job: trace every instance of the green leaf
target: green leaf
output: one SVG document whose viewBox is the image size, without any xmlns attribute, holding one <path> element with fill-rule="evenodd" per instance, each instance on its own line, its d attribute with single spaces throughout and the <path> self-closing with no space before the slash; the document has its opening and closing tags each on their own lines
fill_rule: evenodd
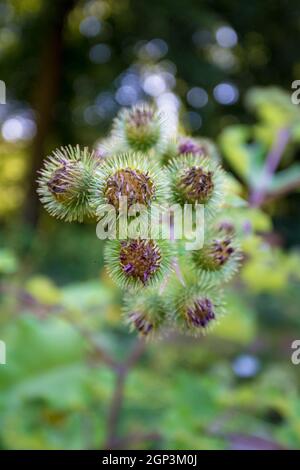
<svg viewBox="0 0 300 470">
<path fill-rule="evenodd" d="M 16 272 L 18 268 L 18 262 L 13 252 L 7 249 L 0 249 L 0 274 L 12 274 Z"/>
<path fill-rule="evenodd" d="M 55 305 L 59 303 L 61 298 L 61 294 L 60 291 L 50 279 L 44 276 L 35 276 L 26 281 L 25 288 L 29 294 L 33 297 L 39 302 L 46 305 Z"/>
<path fill-rule="evenodd" d="M 62 321 L 55 319 L 51 319 L 40 322 L 34 318 L 28 316 L 19 319 L 13 324 L 6 328 L 1 334 L 7 346 L 7 364 L 1 369 L 0 384 L 2 391 L 0 399 L 0 406 L 17 400 L 32 398 L 41 398 L 52 402 L 57 400 L 60 404 L 74 402 L 74 396 L 78 395 L 83 370 L 82 365 L 84 357 L 84 341 L 73 328 Z"/>
<path fill-rule="evenodd" d="M 288 168 L 277 173 L 273 177 L 268 188 L 269 192 L 279 191 L 283 190 L 288 187 L 294 187 L 297 183 L 300 190 L 300 164 L 296 163 Z"/>
<path fill-rule="evenodd" d="M 226 159 L 232 168 L 248 185 L 253 186 L 261 172 L 266 151 L 265 147 L 258 143 L 253 143 L 249 144 L 248 141 L 252 136 L 252 132 L 251 127 L 239 125 L 226 128 L 222 133 L 220 137 L 220 145 Z"/>
</svg>

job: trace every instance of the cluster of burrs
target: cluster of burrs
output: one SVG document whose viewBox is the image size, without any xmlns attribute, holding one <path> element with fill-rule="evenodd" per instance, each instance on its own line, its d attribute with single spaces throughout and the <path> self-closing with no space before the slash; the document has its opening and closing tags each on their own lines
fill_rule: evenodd
<svg viewBox="0 0 300 470">
<path fill-rule="evenodd" d="M 124 238 L 118 236 L 105 242 L 105 261 L 108 272 L 118 285 L 126 291 L 123 314 L 125 319 L 139 334 L 149 337 L 175 329 L 195 335 L 203 333 L 212 327 L 224 313 L 223 286 L 232 278 L 239 266 L 241 254 L 234 225 L 226 220 L 226 175 L 220 165 L 219 156 L 213 143 L 207 139 L 195 138 L 182 135 L 168 136 L 167 116 L 162 116 L 153 105 L 144 104 L 128 109 L 123 109 L 115 119 L 110 136 L 101 141 L 97 149 L 93 151 L 70 146 L 57 150 L 46 159 L 38 180 L 38 191 L 41 201 L 52 216 L 69 221 L 84 221 L 87 217 L 99 219 L 109 204 L 118 218 L 125 217 L 121 210 L 121 198 L 127 198 L 127 209 L 142 204 L 147 214 L 154 205 L 162 208 L 162 213 L 168 212 L 171 221 L 174 216 L 171 209 L 175 206 L 183 208 L 189 203 L 195 212 L 200 204 L 204 209 L 204 243 L 195 250 L 187 250 L 184 238 L 179 240 L 170 233 L 169 237 L 152 237 L 150 231 L 134 238 L 129 234 Z M 137 213 L 126 216 L 131 221 L 137 217 Z"/>
</svg>

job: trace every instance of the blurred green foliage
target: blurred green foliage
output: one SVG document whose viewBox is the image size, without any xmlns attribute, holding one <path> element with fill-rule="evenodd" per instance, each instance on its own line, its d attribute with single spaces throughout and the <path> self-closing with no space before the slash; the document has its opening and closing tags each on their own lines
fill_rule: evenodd
<svg viewBox="0 0 300 470">
<path fill-rule="evenodd" d="M 290 134 L 289 147 L 282 164 L 283 166 L 282 170 L 276 173 L 265 188 L 266 192 L 279 192 L 287 186 L 300 182 L 300 163 L 292 163 L 295 149 L 299 145 L 300 131 L 300 108 L 292 104 L 290 95 L 278 88 L 268 87 L 270 88 L 255 88 L 250 90 L 246 95 L 245 99 L 248 106 L 258 117 L 258 122 L 250 125 L 243 125 L 239 124 L 227 127 L 220 135 L 220 144 L 226 159 L 231 167 L 242 180 L 251 188 L 255 187 L 259 180 L 267 153 L 274 143 L 274 138 L 281 129 L 288 129 Z"/>
<path fill-rule="evenodd" d="M 212 334 L 200 342 L 171 337 L 167 342 L 150 344 L 144 357 L 128 377 L 122 421 L 123 435 L 154 430 L 160 435 L 156 444 L 142 439 L 139 445 L 145 448 L 155 447 L 173 449 L 198 449 L 234 447 L 234 436 L 256 435 L 282 446 L 297 447 L 300 436 L 300 417 L 297 396 L 299 384 L 298 375 L 289 360 L 289 351 L 283 344 L 293 332 L 294 315 L 286 309 L 277 321 L 277 327 L 272 336 L 268 335 L 268 324 L 258 318 L 254 307 L 242 299 L 249 297 L 249 293 L 233 290 L 228 299 L 231 313 Z M 89 343 L 85 341 L 75 328 L 78 324 L 88 326 L 108 350 L 121 357 L 132 347 L 129 340 L 116 318 L 119 313 L 114 288 L 93 281 L 60 289 L 46 278 L 37 277 L 29 279 L 24 289 L 38 303 L 31 307 L 12 305 L 11 294 L 2 297 L 2 309 L 10 312 L 1 331 L 2 338 L 6 341 L 9 364 L 1 369 L 0 381 L 1 387 L 1 446 L 11 448 L 72 448 L 101 447 L 105 438 L 105 420 L 114 384 L 113 374 L 90 356 Z M 237 375 L 234 364 L 241 352 L 255 354 L 259 361 L 259 367 L 253 376 L 242 378 Z M 39 305 L 56 307 L 58 302 L 64 311 L 39 312 Z"/>
</svg>

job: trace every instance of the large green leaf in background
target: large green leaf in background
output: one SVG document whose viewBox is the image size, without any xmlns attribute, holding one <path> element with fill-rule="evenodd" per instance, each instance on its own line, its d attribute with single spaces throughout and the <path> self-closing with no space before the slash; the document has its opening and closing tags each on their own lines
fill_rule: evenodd
<svg viewBox="0 0 300 470">
<path fill-rule="evenodd" d="M 254 184 L 259 175 L 263 164 L 266 148 L 259 143 L 248 143 L 248 141 L 252 136 L 250 126 L 238 125 L 227 127 L 224 131 L 223 131 L 219 139 L 220 145 L 224 155 L 230 166 L 243 181 L 249 185 Z"/>
<path fill-rule="evenodd" d="M 84 366 L 84 344 L 78 334 L 67 324 L 52 318 L 45 321 L 39 321 L 35 318 L 26 316 L 20 318 L 2 332 L 2 337 L 5 341 L 7 346 L 7 364 L 1 369 L 0 380 L 1 391 L 0 406 L 2 410 L 1 427 L 1 437 L 8 447 L 18 447 L 25 440 L 23 444 L 26 448 L 26 409 L 41 413 L 50 410 L 62 411 L 80 409 L 84 403 L 85 385 L 88 370 Z M 40 432 L 27 436 L 34 447 L 51 446 L 51 439 L 48 440 L 41 428 Z"/>
<path fill-rule="evenodd" d="M 283 160 L 287 158 L 290 164 L 291 150 L 299 145 L 300 112 L 299 107 L 292 104 L 290 95 L 281 89 L 274 87 L 266 88 L 252 88 L 246 95 L 246 104 L 257 116 L 258 122 L 252 125 L 235 125 L 225 128 L 219 138 L 220 145 L 226 160 L 232 169 L 249 188 L 255 188 L 259 183 L 268 153 L 277 141 L 278 133 L 284 129 L 290 132 L 289 144 L 284 151 Z M 300 172 L 298 162 L 284 169 L 275 173 L 264 190 L 271 194 L 275 191 L 280 191 L 288 186 L 300 186 Z"/>
</svg>

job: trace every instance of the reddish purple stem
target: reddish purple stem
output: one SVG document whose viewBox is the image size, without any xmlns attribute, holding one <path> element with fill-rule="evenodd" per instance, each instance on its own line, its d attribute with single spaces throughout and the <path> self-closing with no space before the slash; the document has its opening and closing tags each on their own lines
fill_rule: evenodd
<svg viewBox="0 0 300 470">
<path fill-rule="evenodd" d="M 261 176 L 257 185 L 253 189 L 250 198 L 250 203 L 251 207 L 259 207 L 263 202 L 270 182 L 280 162 L 290 137 L 290 132 L 288 128 L 283 128 L 278 131 L 277 137 L 267 157 Z"/>
</svg>

